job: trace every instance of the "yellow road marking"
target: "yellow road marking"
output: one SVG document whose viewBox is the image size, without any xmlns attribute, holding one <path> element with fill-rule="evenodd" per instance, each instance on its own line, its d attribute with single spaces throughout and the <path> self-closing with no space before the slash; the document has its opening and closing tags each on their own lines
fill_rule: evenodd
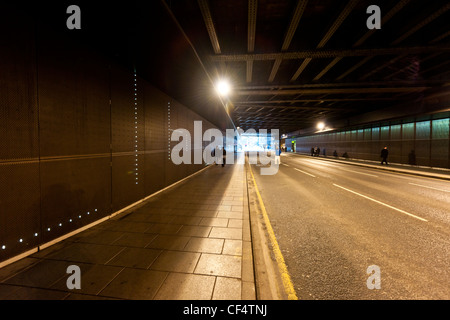
<svg viewBox="0 0 450 320">
<path fill-rule="evenodd" d="M 266 211 L 262 198 L 260 194 L 250 165 L 249 164 L 251 174 L 254 184 L 257 195 L 261 208 L 263 216 L 272 246 L 279 270 L 280 271 L 284 288 L 289 300 L 299 300 L 295 292 L 294 287 L 287 269 L 284 258 L 279 247 L 278 243 Z"/>
</svg>

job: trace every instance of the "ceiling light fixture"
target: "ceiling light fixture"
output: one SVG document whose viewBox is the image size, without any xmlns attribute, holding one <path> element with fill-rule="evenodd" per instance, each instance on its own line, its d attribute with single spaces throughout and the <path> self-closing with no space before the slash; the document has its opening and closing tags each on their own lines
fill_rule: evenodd
<svg viewBox="0 0 450 320">
<path fill-rule="evenodd" d="M 217 93 L 221 96 L 227 96 L 231 91 L 231 87 L 228 81 L 224 80 L 219 80 L 216 85 L 216 89 Z"/>
</svg>

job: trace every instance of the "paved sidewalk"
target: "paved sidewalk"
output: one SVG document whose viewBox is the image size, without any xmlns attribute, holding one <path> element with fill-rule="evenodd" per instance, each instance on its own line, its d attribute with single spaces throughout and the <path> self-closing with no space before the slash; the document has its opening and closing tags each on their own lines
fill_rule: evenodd
<svg viewBox="0 0 450 320">
<path fill-rule="evenodd" d="M 255 289 L 245 170 L 244 165 L 212 165 L 189 179 L 104 222 L 41 251 L 0 269 L 0 299 L 90 299 L 203 300 L 255 300 Z M 68 276 L 67 267 L 75 264 L 81 268 L 81 289 L 67 289 Z"/>
</svg>

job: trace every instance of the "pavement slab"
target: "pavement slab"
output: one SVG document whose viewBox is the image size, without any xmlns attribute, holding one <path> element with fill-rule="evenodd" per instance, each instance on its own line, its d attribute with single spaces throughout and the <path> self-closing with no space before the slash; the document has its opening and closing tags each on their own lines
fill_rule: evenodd
<svg viewBox="0 0 450 320">
<path fill-rule="evenodd" d="M 137 300 L 251 300 L 256 298 L 252 259 L 252 255 L 245 169 L 243 165 L 216 166 L 212 165 L 183 181 L 107 220 L 0 269 L 0 298 L 7 300 L 23 299 L 78 300 L 126 299 Z M 80 266 L 81 276 L 81 289 L 69 289 L 67 285 L 68 275 L 67 268 L 72 265 Z"/>
</svg>

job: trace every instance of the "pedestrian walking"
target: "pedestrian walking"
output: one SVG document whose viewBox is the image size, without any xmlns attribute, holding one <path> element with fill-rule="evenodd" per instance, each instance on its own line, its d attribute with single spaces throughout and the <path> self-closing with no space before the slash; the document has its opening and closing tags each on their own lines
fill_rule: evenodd
<svg viewBox="0 0 450 320">
<path fill-rule="evenodd" d="M 211 154 L 213 161 L 215 164 L 216 165 L 217 165 L 216 150 L 216 148 L 214 148 L 213 150 L 212 148 Z"/>
<path fill-rule="evenodd" d="M 380 155 L 382 159 L 381 164 L 382 166 L 384 162 L 385 164 L 386 162 L 386 166 L 387 164 L 388 166 L 387 159 L 389 152 L 386 146 L 381 150 L 381 155 Z"/>
<path fill-rule="evenodd" d="M 223 159 L 222 164 L 222 166 L 223 168 L 226 163 L 226 150 L 224 146 L 222 150 Z"/>
<path fill-rule="evenodd" d="M 280 164 L 280 160 L 281 150 L 279 147 L 276 147 L 275 152 L 276 152 L 275 155 L 275 164 Z"/>
</svg>

